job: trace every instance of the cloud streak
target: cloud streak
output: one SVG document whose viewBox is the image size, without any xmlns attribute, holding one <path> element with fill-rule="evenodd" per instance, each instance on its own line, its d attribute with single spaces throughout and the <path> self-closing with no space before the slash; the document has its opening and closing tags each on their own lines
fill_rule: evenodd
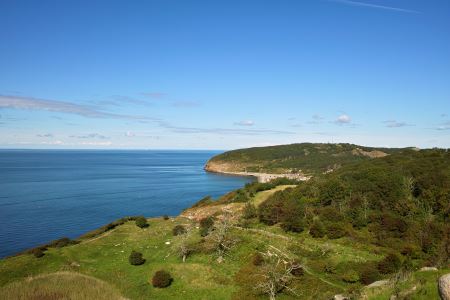
<svg viewBox="0 0 450 300">
<path fill-rule="evenodd" d="M 176 133 L 191 134 L 196 134 L 200 133 L 201 134 L 205 133 L 209 134 L 232 135 L 254 135 L 275 134 L 295 134 L 295 132 L 277 130 L 263 129 L 243 129 L 217 128 L 206 128 L 188 127 L 184 127 L 174 126 L 166 122 L 160 122 L 160 126 L 170 130 L 171 131 Z"/>
<path fill-rule="evenodd" d="M 391 128 L 397 128 L 409 126 L 414 126 L 413 124 L 409 124 L 405 122 L 399 122 L 395 120 L 387 120 L 387 121 L 382 122 L 386 124 L 386 127 Z"/>
<path fill-rule="evenodd" d="M 42 99 L 30 97 L 24 97 L 4 95 L 0 95 L 0 109 L 32 110 L 33 111 L 45 111 L 79 115 L 88 118 L 106 118 L 136 120 L 156 120 L 151 118 L 140 116 L 136 116 L 116 114 L 102 111 L 88 105 L 77 104 L 69 102 L 53 100 Z"/>
<path fill-rule="evenodd" d="M 357 6 L 370 8 L 375 9 L 379 9 L 393 11 L 405 13 L 411 13 L 415 14 L 419 13 L 418 11 L 407 9 L 400 8 L 382 5 L 380 5 L 369 3 L 357 1 L 349 0 L 331 0 L 329 1 L 346 5 Z"/>
<path fill-rule="evenodd" d="M 69 136 L 72 138 L 85 139 L 108 139 L 110 138 L 106 136 L 98 133 L 89 133 L 91 134 L 81 135 L 73 135 Z"/>
<path fill-rule="evenodd" d="M 254 121 L 250 120 L 241 120 L 243 121 L 235 122 L 234 125 L 241 126 L 253 126 L 255 124 Z"/>
</svg>

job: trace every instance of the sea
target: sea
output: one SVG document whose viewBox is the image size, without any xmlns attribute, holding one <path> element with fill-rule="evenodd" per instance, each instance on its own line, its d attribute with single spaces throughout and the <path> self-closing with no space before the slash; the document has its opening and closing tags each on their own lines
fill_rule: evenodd
<svg viewBox="0 0 450 300">
<path fill-rule="evenodd" d="M 175 216 L 205 196 L 209 195 L 215 198 L 230 191 L 241 187 L 253 180 L 246 177 L 237 177 L 204 172 L 203 167 L 207 160 L 222 151 L 191 151 L 153 150 L 149 151 L 79 150 L 0 150 L 0 257 L 5 257 L 62 237 L 74 238 L 124 216 L 141 215 L 148 217 L 155 217 L 164 215 Z"/>
</svg>

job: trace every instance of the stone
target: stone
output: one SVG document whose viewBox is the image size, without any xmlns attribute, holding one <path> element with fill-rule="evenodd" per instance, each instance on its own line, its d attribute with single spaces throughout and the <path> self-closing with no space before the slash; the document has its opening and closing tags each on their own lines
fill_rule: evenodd
<svg viewBox="0 0 450 300">
<path fill-rule="evenodd" d="M 439 270 L 435 267 L 423 267 L 419 270 L 422 272 L 427 271 L 437 271 Z"/>
<path fill-rule="evenodd" d="M 450 300 L 450 273 L 448 274 L 446 274 L 440 277 L 438 283 L 438 288 L 439 294 L 442 300 Z"/>
<path fill-rule="evenodd" d="M 336 294 L 338 295 L 334 295 L 333 300 L 348 300 L 351 299 L 341 294 Z"/>
</svg>

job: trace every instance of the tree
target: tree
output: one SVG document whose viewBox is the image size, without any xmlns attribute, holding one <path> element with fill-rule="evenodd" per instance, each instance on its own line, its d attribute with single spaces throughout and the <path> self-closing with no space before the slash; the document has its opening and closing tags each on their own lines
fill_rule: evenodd
<svg viewBox="0 0 450 300">
<path fill-rule="evenodd" d="M 217 256 L 217 260 L 219 263 L 223 261 L 225 255 L 237 241 L 231 236 L 230 231 L 233 226 L 231 219 L 231 212 L 225 211 L 219 220 L 215 222 L 214 226 L 214 230 L 212 232 L 209 236 L 213 243 L 213 247 L 215 252 Z"/>
<path fill-rule="evenodd" d="M 268 295 L 271 300 L 274 300 L 279 292 L 285 289 L 295 294 L 295 292 L 287 285 L 292 281 L 295 270 L 301 268 L 300 264 L 291 259 L 284 253 L 278 249 L 270 245 L 268 250 L 264 253 L 261 253 L 264 258 L 265 263 L 260 267 L 259 271 L 256 275 L 257 282 L 255 286 L 256 290 L 264 294 Z"/>
<path fill-rule="evenodd" d="M 140 227 L 141 228 L 145 228 L 149 226 L 146 219 L 144 218 L 146 217 L 140 216 L 136 218 L 135 222 L 136 226 Z"/>
<path fill-rule="evenodd" d="M 174 243 L 173 249 L 176 252 L 178 256 L 182 258 L 183 263 L 185 262 L 188 256 L 192 253 L 193 249 L 193 248 L 190 243 L 190 239 L 192 235 L 192 231 L 191 227 L 183 227 L 183 232 L 179 234 L 177 234 L 177 239 Z"/>
<path fill-rule="evenodd" d="M 200 220 L 200 227 L 199 232 L 202 237 L 204 237 L 208 235 L 211 231 L 212 230 L 214 225 L 214 221 L 213 217 L 209 216 Z"/>
<path fill-rule="evenodd" d="M 129 258 L 129 263 L 132 265 L 141 265 L 145 263 L 145 259 L 143 257 L 142 253 L 138 252 L 137 252 L 133 250 L 130 255 Z"/>
</svg>

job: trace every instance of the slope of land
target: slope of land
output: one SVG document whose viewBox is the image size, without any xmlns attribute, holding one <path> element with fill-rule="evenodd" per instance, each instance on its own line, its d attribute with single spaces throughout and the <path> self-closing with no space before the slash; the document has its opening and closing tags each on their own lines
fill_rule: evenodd
<svg viewBox="0 0 450 300">
<path fill-rule="evenodd" d="M 206 197 L 177 217 L 148 219 L 149 227 L 139 228 L 133 219 L 127 218 L 117 221 L 79 239 L 77 244 L 68 241 L 49 243 L 42 257 L 35 257 L 31 252 L 0 260 L 0 299 L 35 299 L 34 293 L 45 299 L 70 297 L 82 289 L 84 299 L 103 299 L 97 294 L 106 288 L 105 297 L 114 299 L 270 299 L 263 287 L 267 279 L 293 265 L 300 267 L 300 272 L 289 271 L 275 291 L 276 299 L 331 299 L 335 294 L 360 299 L 438 299 L 437 277 L 450 272 L 450 151 L 435 149 L 417 151 L 407 150 L 376 159 L 364 160 L 344 165 L 334 172 L 317 175 L 307 182 L 297 182 L 280 178 L 268 183 L 250 183 L 217 199 Z M 172 284 L 165 288 L 152 287 L 152 276 L 159 270 L 167 270 L 173 278 Z M 138 266 L 131 265 L 128 260 L 132 250 L 142 253 L 146 263 Z M 281 263 L 272 268 L 273 257 L 282 257 Z M 188 249 L 185 263 L 180 254 L 181 248 Z M 183 228 L 182 232 L 174 236 L 174 228 Z M 64 283 L 68 275 L 71 279 L 72 287 Z M 84 288 L 87 284 L 97 288 Z"/>
<path fill-rule="evenodd" d="M 205 170 L 213 172 L 228 173 L 244 172 L 249 173 L 290 174 L 307 177 L 313 175 L 331 171 L 350 163 L 382 157 L 404 150 L 405 149 L 383 148 L 376 148 L 366 147 L 349 144 L 324 144 L 302 143 L 297 144 L 263 147 L 259 147 L 229 151 L 218 155 L 209 160 L 205 166 Z"/>
</svg>

